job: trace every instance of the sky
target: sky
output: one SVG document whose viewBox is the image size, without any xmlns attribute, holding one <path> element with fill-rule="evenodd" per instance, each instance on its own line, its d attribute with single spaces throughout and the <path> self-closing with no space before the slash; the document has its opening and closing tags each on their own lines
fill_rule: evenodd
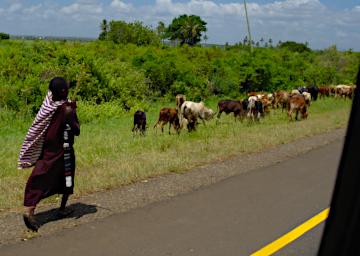
<svg viewBox="0 0 360 256">
<path fill-rule="evenodd" d="M 232 44 L 242 41 L 247 34 L 246 22 L 243 1 L 227 0 L 133 0 L 27 0 L 0 0 L 0 31 L 14 35 L 65 36 L 96 38 L 100 32 L 100 23 L 102 19 L 113 20 L 124 20 L 128 22 L 140 21 L 149 26 L 156 27 L 159 21 L 163 21 L 167 25 L 171 23 L 172 19 L 182 14 L 192 14 L 199 15 L 207 24 L 207 43 L 223 44 L 227 43 Z M 247 0 L 247 6 L 252 36 L 255 42 L 263 38 L 267 41 L 271 38 L 275 44 L 279 41 L 285 41 L 308 42 L 311 49 L 324 49 L 336 44 L 338 49 L 360 51 L 360 0 Z"/>
</svg>

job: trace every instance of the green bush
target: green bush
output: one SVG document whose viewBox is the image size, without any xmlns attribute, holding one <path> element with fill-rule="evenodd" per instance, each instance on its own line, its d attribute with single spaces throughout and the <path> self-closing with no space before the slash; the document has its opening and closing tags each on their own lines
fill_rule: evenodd
<svg viewBox="0 0 360 256">
<path fill-rule="evenodd" d="M 273 48 L 255 48 L 252 54 L 243 46 L 228 46 L 226 50 L 218 47 L 207 48 L 197 47 L 174 47 L 150 45 L 144 46 L 137 46 L 133 44 L 116 44 L 107 40 L 85 43 L 71 42 L 27 41 L 8 40 L 0 42 L 0 108 L 4 108 L 28 115 L 33 115 L 39 108 L 48 88 L 49 81 L 55 76 L 62 76 L 77 83 L 77 99 L 92 106 L 99 106 L 106 103 L 114 104 L 123 111 L 128 110 L 132 111 L 162 97 L 173 99 L 177 93 L 186 94 L 189 100 L 205 100 L 215 95 L 226 98 L 240 97 L 245 91 L 272 91 L 282 89 L 287 90 L 312 83 L 323 85 L 346 83 L 355 83 L 355 78 L 360 59 L 360 53 L 350 51 L 342 52 L 337 50 L 335 46 L 319 51 L 291 51 L 287 47 Z M 70 98 L 75 93 L 73 88 L 70 93 Z"/>
<path fill-rule="evenodd" d="M 5 39 L 10 39 L 10 35 L 6 33 L 0 32 L 0 40 Z"/>
</svg>

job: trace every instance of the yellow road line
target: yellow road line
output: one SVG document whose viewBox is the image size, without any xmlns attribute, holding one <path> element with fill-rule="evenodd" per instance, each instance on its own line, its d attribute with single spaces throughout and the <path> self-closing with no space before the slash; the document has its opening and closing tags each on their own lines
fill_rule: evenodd
<svg viewBox="0 0 360 256">
<path fill-rule="evenodd" d="M 329 207 L 318 214 L 302 224 L 278 239 L 259 250 L 250 255 L 253 256 L 267 256 L 271 255 L 307 232 L 325 220 L 328 216 L 329 212 Z"/>
</svg>

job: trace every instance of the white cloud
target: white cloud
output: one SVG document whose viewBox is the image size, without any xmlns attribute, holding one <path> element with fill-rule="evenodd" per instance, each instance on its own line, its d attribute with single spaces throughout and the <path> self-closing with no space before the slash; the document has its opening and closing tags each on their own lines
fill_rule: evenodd
<svg viewBox="0 0 360 256">
<path fill-rule="evenodd" d="M 61 8 L 61 12 L 65 13 L 66 14 L 101 14 L 103 10 L 100 4 L 97 3 L 92 1 L 79 1 L 67 6 L 63 6 L 65 7 Z"/>
<path fill-rule="evenodd" d="M 31 1 L 20 0 L 8 1 L 8 5 L 1 5 L 0 14 L 3 18 L 0 23 L 0 31 L 5 29 L 15 34 L 44 34 L 69 35 L 80 36 L 97 37 L 99 33 L 99 25 L 102 19 L 132 21 L 137 20 L 142 21 L 147 25 L 156 26 L 159 21 L 169 24 L 172 19 L 182 14 L 193 14 L 198 15 L 207 22 L 209 42 L 214 43 L 233 43 L 241 41 L 247 35 L 243 1 L 233 1 L 233 3 L 219 3 L 213 0 L 157 0 L 152 4 L 137 5 L 128 0 L 108 0 L 107 4 L 100 0 L 72 0 L 66 6 L 59 1 L 44 0 L 37 5 L 25 4 Z M 272 38 L 273 42 L 291 40 L 302 42 L 308 41 L 311 47 L 318 48 L 326 47 L 332 44 L 338 44 L 339 49 L 353 48 L 360 51 L 356 39 L 360 38 L 360 6 L 355 6 L 351 9 L 341 10 L 328 9 L 320 0 L 274 0 L 270 3 L 264 4 L 255 3 L 248 0 L 247 6 L 254 40 L 258 40 L 262 37 L 267 38 Z"/>
<path fill-rule="evenodd" d="M 156 0 L 155 8 L 150 9 L 154 12 L 168 13 L 170 15 L 177 15 L 186 13 L 187 14 L 201 14 L 202 16 L 221 15 L 232 13 L 230 14 L 236 14 L 242 8 L 242 4 L 233 3 L 229 4 L 217 4 L 213 1 L 201 0 L 191 0 L 186 3 L 175 3 L 170 0 Z"/>
<path fill-rule="evenodd" d="M 42 4 L 37 4 L 39 5 L 34 5 L 23 9 L 24 14 L 34 14 L 36 12 L 40 11 L 41 7 L 42 9 Z"/>
<path fill-rule="evenodd" d="M 134 7 L 130 4 L 127 4 L 122 1 L 118 0 L 113 0 L 110 5 L 112 7 L 116 9 L 117 11 L 122 12 L 130 12 L 133 8 Z"/>
<path fill-rule="evenodd" d="M 12 3 L 8 9 L 8 12 L 11 13 L 17 12 L 18 11 L 22 8 L 22 4 L 18 3 L 14 3 L 13 5 Z"/>
</svg>

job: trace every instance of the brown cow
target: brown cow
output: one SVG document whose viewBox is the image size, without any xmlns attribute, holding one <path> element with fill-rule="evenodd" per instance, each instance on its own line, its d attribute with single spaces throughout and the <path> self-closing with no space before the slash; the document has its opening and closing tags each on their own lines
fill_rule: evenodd
<svg viewBox="0 0 360 256">
<path fill-rule="evenodd" d="M 292 95 L 289 100 L 288 109 L 288 113 L 289 121 L 292 121 L 292 114 L 295 110 L 295 120 L 298 120 L 298 114 L 300 110 L 302 120 L 303 119 L 306 119 L 308 115 L 307 110 L 307 105 L 305 99 L 306 98 L 302 95 Z"/>
<path fill-rule="evenodd" d="M 320 86 L 319 89 L 319 96 L 320 98 L 329 97 L 331 92 L 331 88 L 326 86 Z"/>
<path fill-rule="evenodd" d="M 281 107 L 282 105 L 282 110 L 283 110 L 287 107 L 289 100 L 290 96 L 288 92 L 284 91 L 279 91 L 274 93 L 275 101 L 275 107 L 278 108 L 280 104 Z"/>
<path fill-rule="evenodd" d="M 270 112 L 270 107 L 273 103 L 271 98 L 268 97 L 268 95 L 264 95 L 264 96 L 260 98 L 260 100 L 262 103 L 263 110 L 263 114 L 269 114 Z"/>
<path fill-rule="evenodd" d="M 171 124 L 179 135 L 180 131 L 180 124 L 179 120 L 178 113 L 177 109 L 173 108 L 162 108 L 160 111 L 158 120 L 156 124 L 155 123 L 154 128 L 158 126 L 160 123 L 160 126 L 163 133 L 163 128 L 169 121 L 169 133 L 170 135 Z"/>
<path fill-rule="evenodd" d="M 217 119 L 219 119 L 223 111 L 224 112 L 227 114 L 232 113 L 234 114 L 235 122 L 237 118 L 241 118 L 239 119 L 242 120 L 245 114 L 245 112 L 243 108 L 242 102 L 238 100 L 222 100 L 218 102 L 218 110 Z"/>
</svg>

